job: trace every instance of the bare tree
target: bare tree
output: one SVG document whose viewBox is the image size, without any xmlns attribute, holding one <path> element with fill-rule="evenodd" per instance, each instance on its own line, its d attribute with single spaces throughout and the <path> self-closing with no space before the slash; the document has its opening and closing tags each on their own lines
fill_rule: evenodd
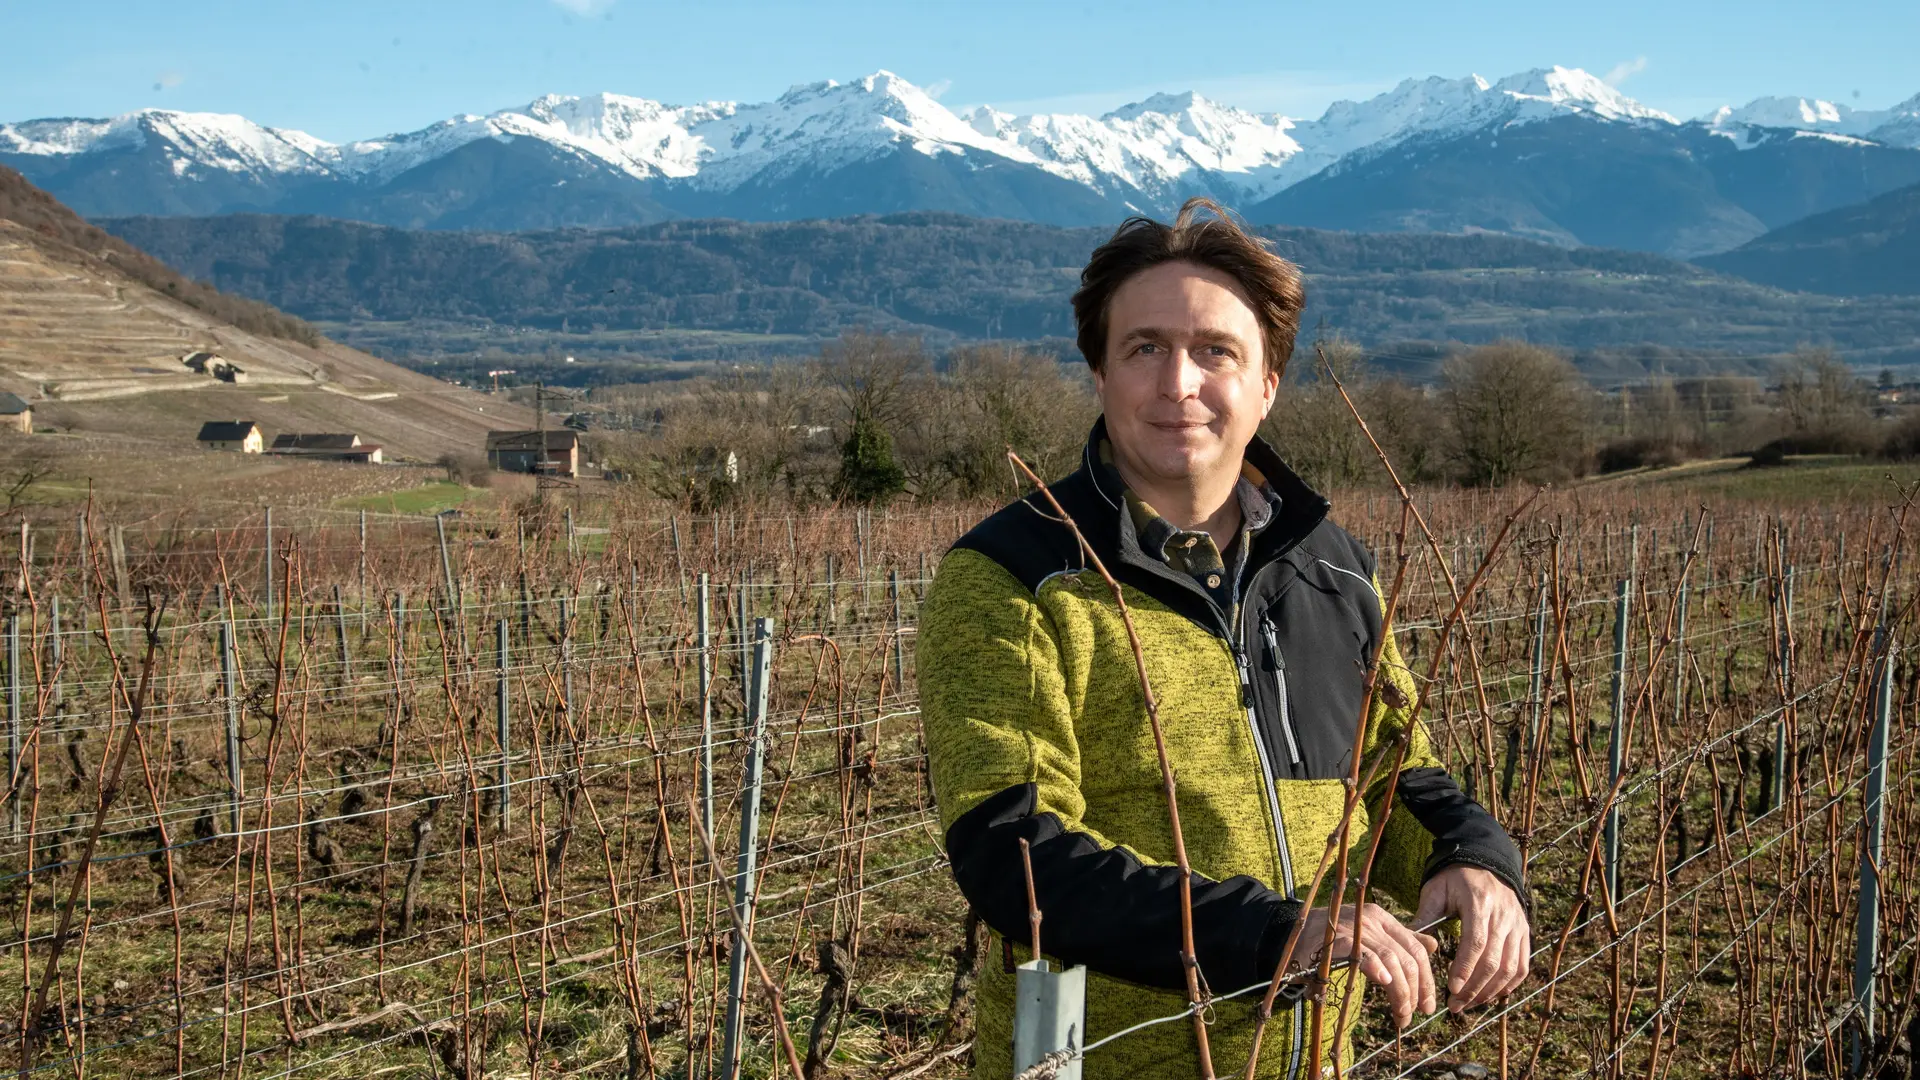
<svg viewBox="0 0 1920 1080">
<path fill-rule="evenodd" d="M 1387 483 L 1387 477 L 1325 369 L 1331 367 L 1406 480 L 1436 480 L 1442 459 L 1441 430 L 1426 392 L 1394 378 L 1381 377 L 1370 369 L 1358 344 L 1336 336 L 1317 345 L 1328 361 L 1321 365 L 1318 355 L 1302 357 L 1290 367 L 1293 375 L 1280 386 L 1274 409 L 1261 430 L 1291 467 L 1317 488 L 1334 489 Z"/>
<path fill-rule="evenodd" d="M 945 492 L 971 497 L 995 493 L 1012 495 L 1018 490 L 1006 465 L 1005 452 L 1010 446 L 1043 475 L 1056 476 L 1071 470 L 1097 408 L 1088 378 L 1066 368 L 1053 356 L 1012 346 L 999 345 L 966 347 L 950 355 L 945 381 L 929 398 L 925 413 L 924 444 L 909 448 L 907 469 L 922 476 L 921 495 Z"/>
<path fill-rule="evenodd" d="M 1870 392 L 1867 384 L 1829 350 L 1815 349 L 1798 351 L 1780 371 L 1779 407 L 1789 436 L 1802 443 L 1819 444 L 1807 448 L 1860 449 L 1865 445 L 1859 438 L 1870 426 Z"/>
<path fill-rule="evenodd" d="M 820 358 L 813 365 L 819 383 L 838 406 L 847 430 L 862 422 L 872 423 L 891 432 L 900 428 L 910 419 L 910 404 L 932 374 L 932 364 L 919 338 L 851 331 L 822 347 Z"/>
<path fill-rule="evenodd" d="M 1503 485 L 1517 480 L 1552 481 L 1576 474 L 1587 456 L 1591 433 L 1591 391 L 1574 367 L 1557 352 L 1519 342 L 1503 341 L 1465 351 L 1448 360 L 1442 371 L 1441 394 L 1451 428 L 1452 451 L 1461 481 L 1477 485 Z"/>
<path fill-rule="evenodd" d="M 1284 460 L 1310 484 L 1325 489 L 1359 485 L 1368 481 L 1378 468 L 1376 457 L 1359 429 L 1350 419 L 1347 407 L 1325 369 L 1328 365 L 1353 395 L 1364 396 L 1367 386 L 1363 352 L 1353 342 L 1337 337 L 1316 346 L 1328 363 L 1323 366 L 1318 355 L 1303 356 L 1278 390 L 1274 407 L 1262 427 L 1262 433 L 1277 447 Z"/>
</svg>

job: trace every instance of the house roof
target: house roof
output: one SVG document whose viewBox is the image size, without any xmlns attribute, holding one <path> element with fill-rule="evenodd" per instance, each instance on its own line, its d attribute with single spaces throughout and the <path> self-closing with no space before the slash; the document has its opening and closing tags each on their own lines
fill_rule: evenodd
<svg viewBox="0 0 1920 1080">
<path fill-rule="evenodd" d="M 272 450 L 312 450 L 335 451 L 352 449 L 359 445 L 359 436 L 349 433 L 287 433 L 276 436 L 272 443 Z"/>
<path fill-rule="evenodd" d="M 519 431 L 489 431 L 485 445 L 488 451 L 537 451 L 541 449 L 540 432 L 536 430 Z M 571 429 L 546 429 L 545 436 L 545 448 L 549 451 L 567 452 L 577 448 L 579 433 Z"/>
<path fill-rule="evenodd" d="M 0 415 L 17 415 L 31 411 L 31 405 L 19 397 L 9 392 L 0 391 Z"/>
<path fill-rule="evenodd" d="M 204 423 L 197 437 L 198 442 L 215 442 L 242 441 L 257 430 L 257 424 L 249 419 L 237 421 L 209 421 Z"/>
</svg>

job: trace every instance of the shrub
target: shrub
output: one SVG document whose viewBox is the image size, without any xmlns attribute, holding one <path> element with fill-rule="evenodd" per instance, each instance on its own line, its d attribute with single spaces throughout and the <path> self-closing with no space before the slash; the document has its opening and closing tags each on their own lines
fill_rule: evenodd
<svg viewBox="0 0 1920 1080">
<path fill-rule="evenodd" d="M 1667 438 L 1656 436 L 1640 436 L 1612 440 L 1604 444 L 1596 451 L 1595 466 L 1597 473 L 1610 473 L 1637 469 L 1666 467 L 1678 464 L 1689 457 L 1684 448 Z"/>
<path fill-rule="evenodd" d="M 470 452 L 463 453 L 449 452 L 437 459 L 436 464 L 445 470 L 448 481 L 475 488 L 486 488 L 492 485 L 493 473 L 486 456 Z"/>
<path fill-rule="evenodd" d="M 1909 412 L 1898 420 L 1887 433 L 1879 448 L 1879 455 L 1884 458 L 1900 460 L 1920 458 L 1920 412 Z"/>
</svg>

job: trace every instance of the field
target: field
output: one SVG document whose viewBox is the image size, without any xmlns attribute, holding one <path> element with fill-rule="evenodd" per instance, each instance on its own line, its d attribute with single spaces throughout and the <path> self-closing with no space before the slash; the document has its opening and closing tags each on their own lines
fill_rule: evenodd
<svg viewBox="0 0 1920 1080">
<path fill-rule="evenodd" d="M 911 654 L 916 609 L 941 552 L 986 506 L 697 514 L 636 498 L 546 499 L 417 484 L 276 508 L 270 540 L 258 511 L 234 504 L 63 506 L 30 519 L 5 555 L 18 652 L 10 836 L 0 847 L 0 1009 L 19 1071 L 96 1077 L 723 1076 L 732 1008 L 745 1076 L 790 1076 L 781 1031 L 807 1076 L 954 1077 L 967 1072 L 969 987 L 978 964 L 999 962 L 947 875 L 919 733 Z M 1336 518 L 1376 548 L 1405 657 L 1427 687 L 1423 717 L 1453 771 L 1521 840 L 1536 892 L 1534 978 L 1508 1001 L 1463 1018 L 1429 1017 L 1396 1038 L 1372 1001 L 1346 1075 L 1427 1077 L 1472 1060 L 1503 1076 L 1847 1076 L 1856 1043 L 1870 1075 L 1907 1076 L 1917 1000 L 1920 671 L 1907 657 L 1915 626 L 1911 527 L 1887 483 L 1792 499 L 1652 478 L 1544 493 L 1420 493 L 1431 543 L 1389 494 L 1339 498 Z M 1855 999 L 1863 863 L 1878 875 L 1872 1006 Z M 735 943 L 743 921 L 767 980 Z M 1608 810 L 1618 810 L 1618 856 L 1608 859 Z M 1875 821 L 1885 844 L 1863 860 Z M 417 517 L 459 503 L 459 517 Z"/>
</svg>

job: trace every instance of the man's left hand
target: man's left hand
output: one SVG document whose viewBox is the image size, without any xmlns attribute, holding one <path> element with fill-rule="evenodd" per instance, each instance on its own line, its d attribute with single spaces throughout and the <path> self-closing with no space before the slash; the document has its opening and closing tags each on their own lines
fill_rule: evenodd
<svg viewBox="0 0 1920 1080">
<path fill-rule="evenodd" d="M 1476 867 L 1460 865 L 1446 868 L 1428 880 L 1422 890 L 1413 926 L 1422 928 L 1444 917 L 1459 917 L 1462 929 L 1459 945 L 1447 979 L 1449 1010 L 1456 1013 L 1496 1000 L 1523 984 L 1531 968 L 1531 933 L 1526 914 L 1514 891 L 1491 872 Z"/>
</svg>

